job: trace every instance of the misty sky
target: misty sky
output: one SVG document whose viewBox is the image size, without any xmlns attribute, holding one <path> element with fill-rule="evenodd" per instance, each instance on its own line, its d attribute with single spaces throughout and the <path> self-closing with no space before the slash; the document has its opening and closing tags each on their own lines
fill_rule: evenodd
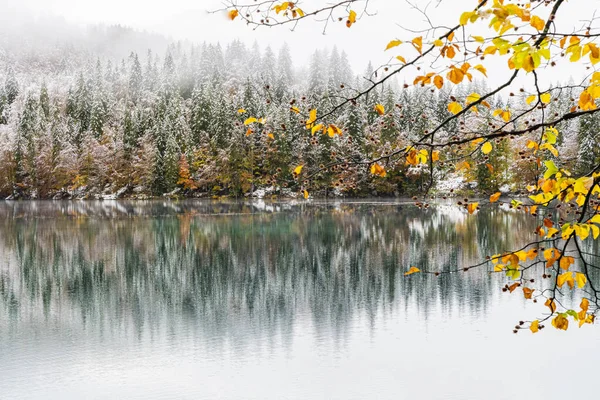
<svg viewBox="0 0 600 400">
<path fill-rule="evenodd" d="M 342 22 L 330 25 L 325 36 L 322 32 L 323 23 L 313 22 L 302 24 L 292 33 L 286 27 L 252 29 L 239 21 L 233 22 L 227 20 L 224 13 L 210 14 L 206 11 L 222 8 L 220 0 L 104 0 L 100 1 L 80 0 L 1 0 L 8 2 L 8 15 L 12 14 L 16 19 L 28 17 L 61 16 L 70 22 L 82 25 L 102 23 L 111 24 L 120 24 L 164 34 L 176 39 L 226 43 L 239 38 L 250 45 L 256 40 L 263 48 L 270 44 L 276 50 L 286 41 L 292 48 L 295 63 L 305 64 L 316 48 L 330 47 L 334 45 L 347 52 L 352 65 L 356 72 L 362 72 L 370 59 L 375 66 L 387 62 L 394 54 L 382 52 L 388 41 L 394 38 L 410 38 L 417 35 L 402 28 L 418 30 L 426 27 L 423 16 L 411 8 L 405 0 L 370 0 L 369 10 L 374 16 L 363 18 L 349 30 Z M 457 22 L 461 12 L 475 5 L 475 0 L 452 0 L 432 1 L 414 0 L 417 5 L 424 6 L 429 4 L 428 14 L 434 24 L 451 25 Z M 580 19 L 589 18 L 590 13 L 581 11 L 584 2 L 587 10 L 600 8 L 600 0 L 571 0 L 561 7 L 561 23 L 569 31 L 584 24 Z M 582 72 L 566 68 L 551 70 L 546 77 L 554 81 L 558 79 L 567 80 L 569 75 L 581 76 Z M 486 65 L 492 76 L 492 82 L 501 76 L 494 71 L 502 71 L 506 74 L 504 66 Z M 302 7 L 307 10 L 315 5 L 329 3 L 322 0 L 302 0 Z M 411 48 L 404 48 L 400 54 L 410 55 Z M 407 21 L 411 24 L 400 27 L 399 23 Z M 399 80 L 412 80 L 412 76 L 407 76 Z"/>
</svg>

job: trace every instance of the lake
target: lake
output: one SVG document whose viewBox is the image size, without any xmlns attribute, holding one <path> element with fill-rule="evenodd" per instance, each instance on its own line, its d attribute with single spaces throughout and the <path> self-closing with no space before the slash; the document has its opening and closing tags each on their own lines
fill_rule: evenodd
<svg viewBox="0 0 600 400">
<path fill-rule="evenodd" d="M 538 219 L 500 207 L 485 207 L 474 216 L 447 201 L 422 210 L 405 201 L 216 202 L 214 201 L 80 201 L 0 202 L 0 399 L 488 399 L 556 399 L 594 395 L 600 349 L 599 325 L 572 328 L 566 332 L 546 329 L 535 335 L 528 331 L 512 332 L 519 319 L 530 320 L 545 315 L 545 306 L 525 301 L 522 294 L 501 292 L 506 278 L 482 268 L 439 276 L 420 274 L 403 276 L 410 266 L 447 271 L 475 263 L 492 254 L 517 248 L 532 238 Z M 590 251 L 600 254 L 596 245 Z"/>
</svg>

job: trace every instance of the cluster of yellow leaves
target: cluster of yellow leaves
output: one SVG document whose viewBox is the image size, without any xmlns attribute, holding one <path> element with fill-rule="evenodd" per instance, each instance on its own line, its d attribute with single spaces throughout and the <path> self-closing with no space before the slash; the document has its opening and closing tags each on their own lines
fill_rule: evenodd
<svg viewBox="0 0 600 400">
<path fill-rule="evenodd" d="M 506 276 L 514 280 L 519 279 L 521 275 L 519 263 L 528 260 L 534 260 L 538 255 L 538 249 L 534 248 L 527 251 L 523 250 L 502 255 L 498 253 L 490 258 L 494 266 L 494 272 L 499 272 L 506 271 Z M 527 292 L 531 289 L 524 290 L 525 297 L 529 299 L 532 292 Z"/>
<path fill-rule="evenodd" d="M 570 309 L 563 313 L 560 313 L 555 316 L 552 321 L 552 325 L 557 329 L 563 330 L 567 330 L 569 326 L 569 322 L 568 317 L 572 317 L 574 321 L 577 321 L 580 327 L 584 324 L 593 324 L 596 317 L 592 314 L 588 314 L 589 306 L 589 301 L 587 298 L 583 298 L 580 304 L 581 310 L 578 312 L 574 310 Z M 531 331 L 535 333 L 533 329 Z"/>
<path fill-rule="evenodd" d="M 485 18 L 492 17 L 489 26 L 496 31 L 498 35 L 502 35 L 516 26 L 512 22 L 512 18 L 518 18 L 523 22 L 530 22 L 531 26 L 541 31 L 545 24 L 539 17 L 532 17 L 530 13 L 531 4 L 528 3 L 523 6 L 516 4 L 504 4 L 504 0 L 494 0 L 490 8 L 464 12 L 460 15 L 460 24 L 464 26 L 469 23 L 474 23 L 480 18 Z"/>
<path fill-rule="evenodd" d="M 548 60 L 552 57 L 549 48 L 550 40 L 545 40 L 537 47 L 532 46 L 528 43 L 524 42 L 518 42 L 512 45 L 513 55 L 508 61 L 508 65 L 510 69 L 523 69 L 527 72 L 531 72 L 540 66 L 543 58 Z"/>
<path fill-rule="evenodd" d="M 406 153 L 406 164 L 415 166 L 419 164 L 427 164 L 429 154 L 427 150 L 424 149 L 418 150 L 411 146 L 411 147 L 407 148 Z"/>
<path fill-rule="evenodd" d="M 493 116 L 495 117 L 500 116 L 505 122 L 509 122 L 511 119 L 511 113 L 509 110 L 497 109 L 493 112 Z"/>
<path fill-rule="evenodd" d="M 551 94 L 549 93 L 544 93 L 539 96 L 539 100 L 539 101 L 544 104 L 549 104 L 551 100 Z M 526 103 L 529 105 L 538 98 L 538 96 L 536 95 L 531 95 L 526 98 Z"/>
<path fill-rule="evenodd" d="M 579 108 L 584 111 L 597 109 L 596 102 L 595 104 L 596 99 L 600 98 L 600 72 L 595 72 L 592 76 L 590 84 L 580 95 L 578 103 Z"/>
<path fill-rule="evenodd" d="M 313 136 L 321 130 L 323 134 L 327 134 L 328 136 L 333 138 L 337 135 L 342 136 L 343 134 L 343 130 L 335 124 L 326 124 L 318 123 L 320 124 L 315 124 L 317 120 L 317 109 L 313 109 L 309 111 L 309 117 L 305 123 L 306 129 L 310 129 Z M 299 113 L 299 109 L 296 107 L 292 107 L 291 110 L 292 112 Z"/>
<path fill-rule="evenodd" d="M 580 60 L 583 56 L 589 55 L 590 62 L 594 65 L 600 61 L 600 50 L 596 44 L 591 42 L 583 45 L 581 43 L 581 39 L 576 36 L 567 37 L 569 36 L 564 36 L 559 42 L 561 49 L 566 49 L 565 50 L 565 54 L 569 56 L 569 60 L 572 62 L 576 62 Z M 569 39 L 569 42 L 566 48 L 565 47 L 567 39 Z"/>
<path fill-rule="evenodd" d="M 296 6 L 296 3 L 292 2 L 284 2 L 282 3 L 274 6 L 272 9 L 278 14 L 283 11 L 284 15 L 288 16 L 288 9 L 290 13 L 291 11 L 292 18 L 302 17 L 306 16 L 305 15 L 304 11 Z"/>
</svg>

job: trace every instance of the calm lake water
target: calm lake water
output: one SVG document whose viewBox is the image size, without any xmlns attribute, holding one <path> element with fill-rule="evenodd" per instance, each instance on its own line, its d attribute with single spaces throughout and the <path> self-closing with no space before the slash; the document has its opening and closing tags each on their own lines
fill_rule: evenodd
<svg viewBox="0 0 600 400">
<path fill-rule="evenodd" d="M 438 277 L 421 275 L 402 276 L 410 265 L 447 270 L 479 261 L 487 255 L 514 248 L 528 240 L 538 222 L 532 217 L 497 208 L 485 208 L 473 217 L 448 202 L 423 211 L 408 203 L 390 201 L 270 203 L 159 202 L 73 202 L 0 202 L 0 399 L 487 399 L 560 399 L 595 395 L 600 355 L 600 331 L 598 324 L 564 332 L 547 329 L 538 334 L 511 332 L 518 319 L 534 319 L 546 313 L 544 305 L 525 302 L 522 295 L 501 293 L 504 278 L 481 269 Z"/>
</svg>

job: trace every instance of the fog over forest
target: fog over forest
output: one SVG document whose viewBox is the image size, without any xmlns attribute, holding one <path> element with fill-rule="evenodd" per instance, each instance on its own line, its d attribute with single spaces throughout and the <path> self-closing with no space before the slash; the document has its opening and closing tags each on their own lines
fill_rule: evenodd
<svg viewBox="0 0 600 400">
<path fill-rule="evenodd" d="M 463 98 L 484 88 L 477 80 L 455 92 L 402 85 L 393 79 L 353 105 L 335 112 L 334 119 L 343 129 L 342 135 L 312 135 L 303 125 L 308 108 L 328 109 L 386 75 L 367 62 L 359 72 L 352 69 L 347 53 L 337 47 L 318 49 L 302 64 L 287 43 L 277 48 L 257 42 L 250 46 L 238 40 L 227 43 L 176 41 L 162 35 L 121 26 L 78 26 L 58 17 L 38 17 L 35 21 L 26 17 L 3 21 L 0 42 L 0 195 L 4 198 L 98 198 L 168 196 L 295 196 L 309 185 L 313 194 L 324 196 L 411 195 L 430 180 L 428 170 L 399 161 L 386 166 L 389 178 L 383 182 L 358 163 L 402 147 L 447 117 L 446 103 L 450 95 Z M 510 193 L 517 185 L 534 180 L 538 173 L 528 158 L 518 151 L 526 137 L 512 142 L 498 142 L 498 151 L 488 157 L 481 157 L 476 167 L 468 172 L 441 168 L 433 176 L 436 192 L 463 191 L 484 193 L 499 190 Z M 598 158 L 597 133 L 598 117 L 563 124 L 559 141 L 564 164 L 583 172 Z M 490 110 L 483 109 L 481 113 L 451 123 L 439 134 L 451 137 L 459 128 L 492 129 Z M 294 180 L 292 169 L 301 163 L 317 170 L 310 182 Z M 517 95 L 495 98 L 494 107 L 509 105 L 517 108 L 525 100 Z M 563 92 L 555 107 L 565 107 L 576 94 Z M 382 122 L 372 107 L 382 103 L 389 112 Z M 251 116 L 265 119 L 265 125 L 247 126 L 243 123 Z"/>
</svg>

